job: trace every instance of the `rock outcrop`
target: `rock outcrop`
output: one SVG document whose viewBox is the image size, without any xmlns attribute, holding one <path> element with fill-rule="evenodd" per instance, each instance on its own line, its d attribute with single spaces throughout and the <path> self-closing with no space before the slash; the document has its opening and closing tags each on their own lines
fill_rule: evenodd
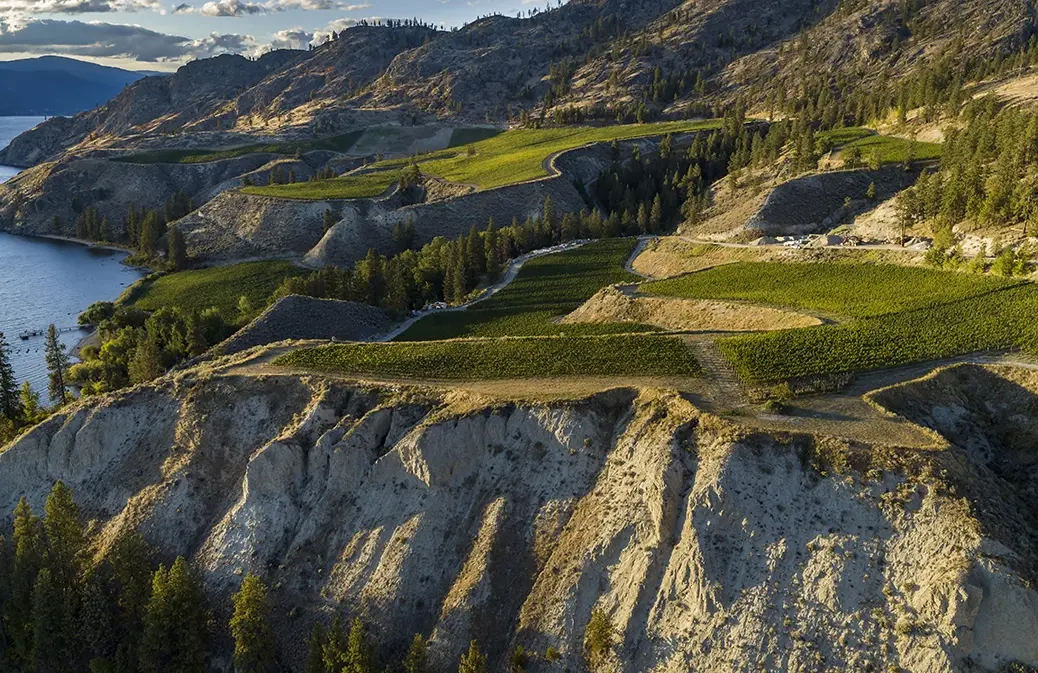
<svg viewBox="0 0 1038 673">
<path fill-rule="evenodd" d="M 433 659 L 448 668 L 474 638 L 490 654 L 493 670 L 502 670 L 516 644 L 538 654 L 554 647 L 563 661 L 530 660 L 527 671 L 582 670 L 582 635 L 593 607 L 606 610 L 619 637 L 610 666 L 616 671 L 901 670 L 922 673 L 991 669 L 1011 662 L 1038 665 L 1038 595 L 1034 590 L 1034 515 L 1024 482 L 1011 472 L 1030 474 L 1029 448 L 1011 444 L 1030 435 L 1001 435 L 985 418 L 1024 411 L 963 400 L 986 373 L 969 374 L 951 395 L 959 401 L 954 428 L 974 427 L 995 457 L 961 445 L 962 432 L 936 450 L 919 450 L 744 430 L 698 411 L 676 393 L 617 389 L 582 400 L 527 403 L 416 389 L 369 388 L 322 378 L 192 370 L 111 396 L 74 403 L 0 452 L 0 509 L 8 513 L 22 494 L 38 509 L 54 479 L 69 483 L 105 541 L 126 527 L 136 527 L 167 556 L 187 554 L 203 568 L 210 591 L 226 596 L 249 570 L 271 585 L 284 659 L 300 671 L 305 632 L 313 620 L 333 613 L 362 615 L 374 628 L 386 653 L 403 646 L 415 632 L 430 634 Z M 1034 377 L 1005 384 L 1021 388 L 1033 424 Z M 1008 494 L 998 510 L 985 511 L 995 494 Z"/>
<path fill-rule="evenodd" d="M 791 179 L 774 187 L 759 210 L 745 224 L 742 236 L 752 238 L 764 235 L 796 235 L 826 232 L 853 215 L 867 210 L 874 205 L 874 201 L 881 201 L 892 197 L 900 191 L 913 185 L 918 176 L 918 172 L 907 172 L 899 167 L 889 167 L 877 170 L 848 170 L 817 173 Z M 876 186 L 876 200 L 866 200 L 866 193 L 871 183 Z M 845 205 L 849 197 L 851 205 Z"/>
</svg>

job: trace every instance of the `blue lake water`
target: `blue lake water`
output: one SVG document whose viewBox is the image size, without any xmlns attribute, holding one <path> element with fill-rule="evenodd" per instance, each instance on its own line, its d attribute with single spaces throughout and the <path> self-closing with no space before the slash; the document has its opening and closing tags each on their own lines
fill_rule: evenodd
<svg viewBox="0 0 1038 673">
<path fill-rule="evenodd" d="M 46 329 L 51 323 L 60 328 L 76 327 L 78 315 L 94 301 L 114 300 L 128 286 L 140 277 L 140 273 L 122 264 L 126 253 L 97 249 L 77 244 L 0 233 L 0 329 L 12 351 L 12 361 L 18 381 L 28 380 L 46 400 L 47 380 L 42 335 L 21 339 L 19 334 Z M 6 146 L 14 136 L 38 123 L 42 118 L 16 117 L 0 117 L 0 147 Z M 62 340 L 71 349 L 86 333 L 78 329 L 61 333 Z M 18 169 L 0 166 L 0 183 L 17 174 Z"/>
</svg>

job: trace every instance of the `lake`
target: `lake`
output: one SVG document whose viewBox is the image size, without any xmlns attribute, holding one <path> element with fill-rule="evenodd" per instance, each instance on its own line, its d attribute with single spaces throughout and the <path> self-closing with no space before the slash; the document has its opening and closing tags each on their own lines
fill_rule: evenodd
<svg viewBox="0 0 1038 673">
<path fill-rule="evenodd" d="M 21 116 L 17 117 L 0 117 L 0 149 L 5 148 L 16 136 L 29 129 L 35 126 L 46 119 L 45 117 L 34 117 Z M 0 165 L 0 183 L 4 182 L 16 175 L 21 169 L 15 167 Z"/>
<path fill-rule="evenodd" d="M 46 400 L 47 375 L 43 352 L 44 338 L 36 335 L 24 340 L 18 335 L 27 331 L 45 330 L 50 323 L 62 328 L 76 328 L 78 315 L 94 301 L 114 300 L 127 287 L 140 277 L 140 272 L 120 264 L 126 253 L 92 248 L 77 244 L 0 233 L 0 327 L 12 351 L 12 362 L 18 381 L 28 380 Z M 0 147 L 7 145 L 14 136 L 38 123 L 43 118 L 21 117 L 0 117 Z M 87 332 L 75 329 L 61 333 L 61 340 L 71 349 Z M 0 166 L 0 183 L 17 174 L 18 169 Z"/>
</svg>

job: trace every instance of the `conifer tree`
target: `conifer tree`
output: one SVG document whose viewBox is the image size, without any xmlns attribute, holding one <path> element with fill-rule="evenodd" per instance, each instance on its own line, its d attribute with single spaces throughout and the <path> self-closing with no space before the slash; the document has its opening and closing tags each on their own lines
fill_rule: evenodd
<svg viewBox="0 0 1038 673">
<path fill-rule="evenodd" d="M 138 343 L 128 367 L 128 372 L 131 383 L 136 384 L 148 382 L 160 376 L 164 371 L 161 360 L 161 352 L 157 343 L 150 335 L 144 334 Z"/>
<path fill-rule="evenodd" d="M 43 523 L 46 535 L 47 549 L 46 561 L 54 576 L 52 581 L 63 598 L 72 593 L 78 585 L 86 563 L 86 537 L 80 519 L 80 511 L 73 498 L 71 490 L 61 481 L 56 481 L 45 503 L 45 515 Z"/>
<path fill-rule="evenodd" d="M 32 597 L 33 669 L 36 673 L 58 673 L 65 670 L 69 662 L 66 656 L 66 649 L 63 640 L 63 598 L 56 586 L 50 568 L 43 568 L 39 572 L 33 587 Z"/>
<path fill-rule="evenodd" d="M 308 650 L 304 665 L 304 673 L 325 673 L 326 671 L 324 660 L 324 650 L 327 640 L 327 636 L 325 628 L 322 622 L 316 620 L 307 643 Z"/>
<path fill-rule="evenodd" d="M 145 216 L 140 226 L 141 228 L 138 249 L 139 253 L 145 256 L 150 257 L 155 254 L 159 240 L 161 236 L 161 224 L 159 221 L 159 214 L 155 211 L 149 211 Z"/>
<path fill-rule="evenodd" d="M 207 650 L 208 614 L 206 599 L 199 580 L 183 557 L 178 557 L 168 572 L 161 565 L 154 575 L 152 594 L 147 605 L 140 647 L 140 666 L 142 673 L 194 673 L 203 670 Z"/>
<path fill-rule="evenodd" d="M 658 233 L 662 230 L 663 219 L 662 202 L 658 193 L 653 199 L 649 219 L 649 232 L 654 233 Z"/>
<path fill-rule="evenodd" d="M 649 216 L 649 212 L 644 202 L 639 205 L 637 216 L 637 221 L 639 232 L 644 235 L 650 231 Z"/>
<path fill-rule="evenodd" d="M 269 624 L 270 608 L 267 599 L 267 588 L 258 577 L 250 573 L 243 580 L 240 590 L 232 597 L 234 612 L 230 622 L 230 628 L 234 642 L 234 662 L 237 673 L 264 673 L 271 670 L 275 662 L 274 634 Z"/>
<path fill-rule="evenodd" d="M 332 672 L 341 672 L 346 665 L 347 637 L 340 616 L 336 615 L 328 631 L 324 644 L 322 656 L 325 671 Z"/>
<path fill-rule="evenodd" d="M 168 237 L 168 260 L 173 266 L 174 270 L 179 271 L 183 270 L 187 267 L 188 261 L 186 245 L 183 235 L 180 231 L 178 226 L 175 225 L 169 228 Z"/>
<path fill-rule="evenodd" d="M 341 673 L 375 673 L 377 667 L 374 654 L 374 649 L 363 623 L 359 618 L 354 618 L 349 632 L 344 666 Z"/>
<path fill-rule="evenodd" d="M 550 196 L 546 196 L 543 207 L 543 223 L 549 236 L 554 231 L 557 225 L 557 218 L 555 206 Z"/>
<path fill-rule="evenodd" d="M 31 670 L 33 663 L 33 624 L 32 620 L 33 588 L 43 563 L 44 545 L 42 526 L 23 495 L 14 509 L 12 542 L 14 549 L 10 587 L 10 599 L 3 605 L 5 629 L 10 648 L 11 658 L 25 670 Z"/>
<path fill-rule="evenodd" d="M 23 415 L 18 384 L 15 379 L 13 367 L 10 362 L 10 350 L 3 333 L 0 331 L 0 416 L 4 416 L 17 425 L 21 420 Z"/>
<path fill-rule="evenodd" d="M 484 244 L 474 223 L 470 229 L 468 236 L 465 242 L 465 255 L 466 263 L 469 273 L 469 285 L 475 285 L 478 276 L 486 271 L 486 262 Z"/>
<path fill-rule="evenodd" d="M 487 657 L 479 650 L 477 641 L 473 640 L 470 644 L 469 650 L 462 656 L 459 665 L 459 673 L 488 673 Z"/>
<path fill-rule="evenodd" d="M 51 324 L 48 328 L 45 344 L 45 360 L 48 372 L 48 391 L 51 400 L 63 405 L 68 401 L 68 393 L 66 387 L 66 374 L 70 366 L 70 359 L 66 352 L 64 344 L 60 341 L 55 325 Z"/>
<path fill-rule="evenodd" d="M 327 209 L 323 212 L 322 219 L 322 223 L 323 231 L 327 232 L 330 229 L 336 224 L 337 220 L 336 214 L 331 209 Z"/>
<path fill-rule="evenodd" d="M 415 634 L 402 665 L 404 669 L 405 673 L 425 673 L 429 672 L 428 651 L 427 644 L 424 638 L 421 634 Z"/>
<path fill-rule="evenodd" d="M 484 255 L 486 262 L 486 272 L 491 279 L 495 279 L 500 274 L 503 261 L 500 256 L 500 245 L 498 232 L 495 225 L 494 219 L 491 215 L 489 219 L 486 231 L 484 235 Z"/>
<path fill-rule="evenodd" d="M 23 410 L 23 414 L 27 422 L 34 423 L 40 412 L 40 396 L 35 391 L 28 380 L 25 380 L 20 390 L 20 399 Z"/>
</svg>

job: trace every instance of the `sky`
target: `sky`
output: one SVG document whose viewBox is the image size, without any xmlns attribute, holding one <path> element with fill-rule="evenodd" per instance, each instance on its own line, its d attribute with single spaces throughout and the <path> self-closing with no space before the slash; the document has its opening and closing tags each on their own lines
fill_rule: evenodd
<svg viewBox="0 0 1038 673">
<path fill-rule="evenodd" d="M 44 55 L 62 55 L 135 70 L 173 70 L 187 61 L 231 52 L 254 56 L 274 48 L 302 48 L 325 41 L 332 30 L 339 31 L 361 20 L 418 18 L 433 25 L 451 28 L 495 12 L 513 15 L 544 4 L 544 0 L 0 0 L 0 61 Z"/>
</svg>

